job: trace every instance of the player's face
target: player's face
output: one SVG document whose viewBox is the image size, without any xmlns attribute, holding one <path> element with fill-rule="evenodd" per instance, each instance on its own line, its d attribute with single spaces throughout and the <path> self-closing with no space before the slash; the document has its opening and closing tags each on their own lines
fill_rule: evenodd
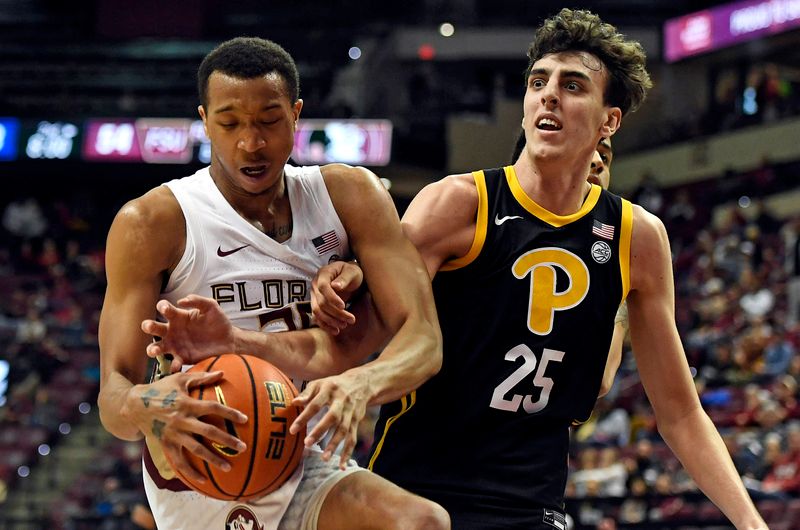
<svg viewBox="0 0 800 530">
<path fill-rule="evenodd" d="M 273 72 L 257 78 L 247 79 L 236 78 L 214 71 L 208 79 L 207 108 L 198 107 L 212 146 L 211 172 L 213 176 L 236 191 L 251 195 L 263 193 L 280 181 L 284 168 L 293 148 L 295 127 L 302 107 L 302 100 L 290 101 L 284 79 L 278 74 Z"/>
<path fill-rule="evenodd" d="M 611 136 L 618 126 L 621 119 L 620 108 L 607 106 L 604 101 L 604 94 L 607 82 L 607 70 L 598 58 L 586 52 L 561 52 L 547 55 L 535 62 L 531 70 L 524 100 L 524 126 L 528 145 L 532 146 L 534 157 L 563 159 L 578 158 L 589 159 L 601 136 Z"/>
<path fill-rule="evenodd" d="M 596 148 L 591 164 L 590 173 L 587 179 L 590 182 L 599 185 L 605 189 L 608 189 L 610 182 L 610 169 L 613 156 L 613 152 L 611 146 L 611 142 L 609 138 L 601 138 Z"/>
</svg>

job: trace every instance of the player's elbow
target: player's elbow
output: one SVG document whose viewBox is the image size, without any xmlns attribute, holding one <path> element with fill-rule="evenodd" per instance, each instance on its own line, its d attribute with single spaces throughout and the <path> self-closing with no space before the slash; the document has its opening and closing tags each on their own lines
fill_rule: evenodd
<svg viewBox="0 0 800 530">
<path fill-rule="evenodd" d="M 613 385 L 613 378 L 606 378 L 605 375 L 601 383 L 600 389 L 598 393 L 598 399 L 603 397 L 607 395 L 610 391 Z"/>
<path fill-rule="evenodd" d="M 426 380 L 436 375 L 441 370 L 443 361 L 443 345 L 441 331 L 437 323 L 433 322 L 428 322 L 424 327 L 423 335 L 425 343 L 424 349 L 427 353 L 425 356 L 425 361 L 424 365 L 425 371 L 424 376 Z"/>
</svg>

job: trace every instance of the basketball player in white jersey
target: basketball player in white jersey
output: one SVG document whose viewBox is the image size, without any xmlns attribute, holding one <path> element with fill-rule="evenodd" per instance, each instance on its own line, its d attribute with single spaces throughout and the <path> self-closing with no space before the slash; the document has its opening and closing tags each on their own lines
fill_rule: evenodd
<svg viewBox="0 0 800 530">
<path fill-rule="evenodd" d="M 441 338 L 425 265 L 403 233 L 390 197 L 377 178 L 365 169 L 341 165 L 298 168 L 287 165 L 302 104 L 296 66 L 290 55 L 277 44 L 262 39 L 238 38 L 221 44 L 205 58 L 198 71 L 199 112 L 212 145 L 212 164 L 191 176 L 161 185 L 122 207 L 109 230 L 106 259 L 108 285 L 100 322 L 101 386 L 98 400 L 103 426 L 120 439 L 146 439 L 144 483 L 159 529 L 224 529 L 251 526 L 255 529 L 449 529 L 448 514 L 439 506 L 343 460 L 338 467 L 328 462 L 333 448 L 342 441 L 351 453 L 357 426 L 367 406 L 399 398 L 437 372 L 441 364 Z M 369 283 L 376 316 L 369 327 L 379 333 L 332 337 L 319 328 L 291 343 L 291 354 L 275 363 L 290 376 L 303 379 L 323 378 L 310 383 L 317 403 L 329 409 L 306 439 L 305 462 L 278 491 L 251 502 L 218 501 L 188 490 L 165 462 L 165 453 L 182 473 L 203 481 L 182 455 L 185 450 L 224 470 L 229 465 L 196 440 L 197 435 L 241 451 L 243 442 L 198 418 L 210 413 L 240 424 L 246 420 L 242 413 L 218 404 L 189 398 L 189 388 L 218 381 L 222 373 L 177 373 L 145 384 L 147 335 L 140 330 L 141 321 L 153 315 L 159 297 L 175 303 L 193 292 L 214 298 L 237 327 L 267 331 L 300 329 L 308 325 L 311 278 L 323 264 L 357 254 Z M 386 336 L 394 336 L 374 362 L 349 370 L 354 343 L 377 352 Z M 172 367 L 198 362 L 199 357 L 177 355 Z M 331 442 L 324 450 L 311 446 L 328 430 Z M 282 340 L 292 341 L 293 333 L 282 333 Z"/>
</svg>

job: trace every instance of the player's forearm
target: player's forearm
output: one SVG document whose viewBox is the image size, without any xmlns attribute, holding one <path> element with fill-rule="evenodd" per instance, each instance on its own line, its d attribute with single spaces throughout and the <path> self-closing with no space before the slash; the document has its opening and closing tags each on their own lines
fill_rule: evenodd
<svg viewBox="0 0 800 530">
<path fill-rule="evenodd" d="M 378 405 L 398 399 L 416 389 L 440 370 L 442 365 L 442 342 L 441 333 L 435 323 L 427 322 L 422 323 L 409 321 L 404 324 L 377 358 L 370 362 L 352 369 L 350 373 L 369 382 L 370 392 L 369 405 Z"/>
<path fill-rule="evenodd" d="M 101 421 L 105 429 L 113 435 L 123 440 L 134 441 L 142 438 L 142 434 L 129 417 L 129 409 L 128 401 L 134 385 L 118 372 L 112 372 L 102 386 L 98 399 L 98 407 Z"/>
<path fill-rule="evenodd" d="M 343 354 L 336 346 L 334 339 L 321 329 L 315 328 L 303 330 L 274 333 L 266 333 L 235 328 L 234 333 L 235 353 L 248 354 L 265 359 L 292 377 L 311 380 L 339 373 L 355 364 L 352 356 Z"/>
<path fill-rule="evenodd" d="M 667 419 L 656 417 L 660 433 L 699 487 L 723 512 L 739 530 L 749 529 L 767 529 L 764 521 L 758 514 L 742 483 L 725 446 L 715 427 L 704 411 L 699 406 L 684 416 Z"/>
</svg>

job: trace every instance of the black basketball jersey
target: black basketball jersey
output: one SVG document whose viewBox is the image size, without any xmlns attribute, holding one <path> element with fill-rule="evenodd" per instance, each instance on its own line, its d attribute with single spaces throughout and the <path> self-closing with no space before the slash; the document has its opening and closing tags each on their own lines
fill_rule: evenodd
<svg viewBox="0 0 800 530">
<path fill-rule="evenodd" d="M 410 395 L 382 407 L 369 468 L 399 485 L 443 504 L 454 516 L 454 528 L 490 528 L 500 520 L 503 528 L 525 527 L 545 509 L 562 509 L 567 470 L 569 424 L 589 418 L 598 394 L 613 331 L 615 313 L 628 292 L 632 204 L 594 185 L 577 213 L 567 216 L 554 215 L 531 200 L 521 188 L 512 166 L 473 173 L 479 198 L 475 238 L 467 256 L 446 263 L 434 279 L 433 288 L 444 340 L 444 362 L 440 373 Z"/>
</svg>

